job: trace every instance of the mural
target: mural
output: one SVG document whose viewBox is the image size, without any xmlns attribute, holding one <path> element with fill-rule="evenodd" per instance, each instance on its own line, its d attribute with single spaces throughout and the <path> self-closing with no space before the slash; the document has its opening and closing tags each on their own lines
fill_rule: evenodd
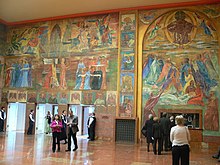
<svg viewBox="0 0 220 165">
<path fill-rule="evenodd" d="M 3 56 L 5 54 L 6 48 L 6 41 L 7 27 L 4 25 L 0 23 L 0 56 Z"/>
<path fill-rule="evenodd" d="M 95 99 L 92 92 L 82 92 L 82 104 L 88 105 L 92 105 L 93 104 Z"/>
<path fill-rule="evenodd" d="M 219 63 L 218 54 L 219 50 L 218 39 L 215 25 L 211 18 L 201 11 L 196 11 L 184 9 L 177 10 L 171 10 L 166 12 L 162 10 L 158 11 L 142 11 L 140 14 L 141 22 L 147 26 L 143 41 L 143 69 L 142 74 L 143 86 L 142 90 L 143 110 L 143 121 L 147 118 L 149 114 L 156 115 L 155 110 L 156 106 L 170 107 L 171 106 L 184 105 L 184 108 L 192 109 L 197 108 L 205 110 L 204 122 L 205 120 L 204 127 L 206 130 L 219 131 L 219 126 L 218 101 L 217 97 L 219 94 Z M 213 124 L 207 124 L 207 122 L 214 122 Z"/>
<path fill-rule="evenodd" d="M 93 105 L 94 104 L 96 106 L 103 106 L 107 103 L 105 103 L 106 99 L 106 93 L 102 92 L 103 93 L 97 92 L 99 93 L 93 93 L 94 96 L 95 94 L 94 99 L 95 97 Z"/>
<path fill-rule="evenodd" d="M 14 59 L 6 59 L 5 79 L 5 87 L 15 88 L 28 87 L 32 87 L 32 69 L 31 58 L 16 58 Z"/>
<path fill-rule="evenodd" d="M 203 111 L 204 131 L 207 135 L 217 135 L 219 131 L 219 103 L 220 99 L 219 78 L 219 36 L 220 28 L 218 23 L 220 19 L 220 4 L 181 8 L 135 11 L 116 13 L 43 22 L 20 26 L 8 26 L 7 37 L 0 35 L 0 56 L 5 57 L 0 63 L 0 73 L 4 74 L 2 84 L 4 88 L 1 95 L 1 102 L 13 102 L 17 101 L 35 103 L 96 105 L 97 116 L 104 113 L 114 115 L 114 111 L 119 107 L 119 117 L 135 117 L 136 103 L 136 94 L 138 89 L 136 80 L 138 76 L 142 76 L 142 107 L 143 121 L 150 114 L 156 115 L 159 108 L 170 109 L 180 108 L 185 109 L 198 109 Z M 142 75 L 136 75 L 136 68 L 137 58 L 142 58 Z M 137 53 L 137 43 L 142 44 L 138 46 L 141 50 Z M 0 33 L 5 30 L 0 24 Z M 2 46 L 3 41 L 5 46 Z"/>
<path fill-rule="evenodd" d="M 118 18 L 118 14 L 111 14 L 102 15 L 87 17 L 83 17 L 68 19 L 60 21 L 54 21 L 35 24 L 34 26 L 30 27 L 29 26 L 20 28 L 10 28 L 8 35 L 8 41 L 9 45 L 6 55 L 10 56 L 15 55 L 20 55 L 27 54 L 32 56 L 47 57 L 65 57 L 73 55 L 84 55 L 92 50 L 96 52 L 106 50 L 117 48 L 117 38 Z"/>
<path fill-rule="evenodd" d="M 37 94 L 34 92 L 28 92 L 27 97 L 27 102 L 32 103 L 36 103 L 37 101 Z"/>
<path fill-rule="evenodd" d="M 4 91 L 3 89 L 2 93 L 1 102 L 3 103 L 8 102 L 8 91 Z"/>
<path fill-rule="evenodd" d="M 17 96 L 17 102 L 26 102 L 27 100 L 27 91 L 18 91 Z"/>
<path fill-rule="evenodd" d="M 17 102 L 18 94 L 19 93 L 15 90 L 10 90 L 8 93 L 8 100 L 7 98 L 8 102 Z"/>
<path fill-rule="evenodd" d="M 120 100 L 120 105 L 119 110 L 121 117 L 132 117 L 133 113 L 134 97 L 133 95 L 127 95 L 123 94 L 125 95 L 121 95 Z"/>
<path fill-rule="evenodd" d="M 117 104 L 117 92 L 115 91 L 107 91 L 107 99 L 106 97 L 107 106 L 111 106 L 115 107 Z"/>
<path fill-rule="evenodd" d="M 82 95 L 81 91 L 73 91 L 75 92 L 70 92 L 70 101 L 69 99 L 70 104 L 80 104 L 81 102 L 81 95 Z"/>
<path fill-rule="evenodd" d="M 136 43 L 136 16 L 135 12 L 130 14 L 122 14 L 121 16 L 120 39 L 120 64 L 121 62 L 120 69 L 120 105 L 119 116 L 126 117 L 132 117 L 134 108 L 134 94 L 135 88 L 134 84 L 135 80 L 134 78 L 135 68 L 135 63 Z"/>
<path fill-rule="evenodd" d="M 57 98 L 57 94 L 51 92 L 47 92 L 47 102 L 51 104 L 58 104 Z"/>
<path fill-rule="evenodd" d="M 44 104 L 42 103 L 47 103 L 46 94 L 46 92 L 40 92 L 42 93 L 38 93 L 37 98 L 37 103 L 39 103 Z"/>
<path fill-rule="evenodd" d="M 118 33 L 118 14 L 111 14 L 88 17 L 83 17 L 58 21 L 49 21 L 28 26 L 14 27 L 10 27 L 7 36 L 8 47 L 6 55 L 16 57 L 15 59 L 7 58 L 5 76 L 5 87 L 10 88 L 30 88 L 40 90 L 50 89 L 52 88 L 62 90 L 116 90 L 117 68 L 117 63 Z"/>
</svg>

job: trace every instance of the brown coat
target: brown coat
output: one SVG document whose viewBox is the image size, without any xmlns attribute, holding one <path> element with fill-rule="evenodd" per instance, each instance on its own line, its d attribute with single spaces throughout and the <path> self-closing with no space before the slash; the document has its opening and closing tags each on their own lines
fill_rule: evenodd
<svg viewBox="0 0 220 165">
<path fill-rule="evenodd" d="M 73 119 L 71 125 L 72 126 L 68 125 L 68 123 L 70 123 L 71 119 L 70 115 L 67 119 L 67 134 L 69 133 L 70 129 L 72 129 L 72 132 L 75 133 L 79 131 L 78 124 L 78 116 L 73 115 Z"/>
</svg>

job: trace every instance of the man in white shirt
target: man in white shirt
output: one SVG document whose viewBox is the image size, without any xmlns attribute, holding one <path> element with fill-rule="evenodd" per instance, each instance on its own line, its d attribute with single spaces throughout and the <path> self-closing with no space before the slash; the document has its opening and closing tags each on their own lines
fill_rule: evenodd
<svg viewBox="0 0 220 165">
<path fill-rule="evenodd" d="M 29 127 L 27 133 L 29 135 L 33 134 L 32 133 L 33 128 L 34 126 L 34 122 L 35 122 L 33 114 L 34 114 L 34 110 L 30 110 L 29 119 Z"/>
<path fill-rule="evenodd" d="M 0 114 L 0 132 L 4 132 L 4 122 L 6 118 L 6 116 L 5 107 L 1 107 Z"/>
<path fill-rule="evenodd" d="M 94 141 L 95 139 L 95 130 L 96 120 L 95 113 L 92 113 L 89 118 L 87 124 L 88 129 L 88 133 L 89 137 L 87 137 L 91 140 L 89 141 Z"/>
</svg>

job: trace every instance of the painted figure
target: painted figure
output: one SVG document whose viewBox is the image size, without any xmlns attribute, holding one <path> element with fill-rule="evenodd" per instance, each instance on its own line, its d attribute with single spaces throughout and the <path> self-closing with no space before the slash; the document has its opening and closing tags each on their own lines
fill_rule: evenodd
<svg viewBox="0 0 220 165">
<path fill-rule="evenodd" d="M 28 84 L 29 77 L 28 79 L 29 73 L 29 68 L 30 70 L 29 65 L 27 61 L 28 60 L 24 60 L 23 66 L 21 70 L 21 74 L 22 78 L 21 87 L 29 87 L 29 82 Z"/>
<path fill-rule="evenodd" d="M 60 70 L 60 86 L 62 89 L 66 89 L 67 86 L 66 81 L 66 73 L 67 67 L 65 63 L 65 59 L 63 58 L 61 59 Z"/>
<path fill-rule="evenodd" d="M 188 22 L 184 19 L 186 19 L 186 14 L 182 11 L 178 11 L 175 13 L 175 17 L 176 21 L 173 22 L 168 25 L 167 28 L 169 32 L 173 33 L 174 37 L 174 41 L 173 42 L 180 45 L 186 44 L 191 41 L 189 39 L 189 35 L 192 31 L 194 26 L 192 23 Z"/>
<path fill-rule="evenodd" d="M 145 120 L 151 113 L 153 116 L 157 116 L 156 115 L 153 109 L 154 109 L 154 108 L 158 102 L 160 98 L 160 97 L 163 92 L 162 91 L 157 95 L 156 96 L 152 93 L 150 93 L 150 95 L 145 105 L 144 110 L 144 116 Z"/>
<path fill-rule="evenodd" d="M 201 89 L 200 84 L 197 84 L 195 92 L 195 96 L 191 98 L 188 100 L 188 104 L 190 104 L 204 106 L 203 97 L 203 93 Z"/>
<path fill-rule="evenodd" d="M 210 95 L 208 99 L 208 102 L 207 109 L 204 116 L 204 128 L 207 130 L 215 131 L 219 131 L 219 122 L 218 105 L 218 100 L 215 95 L 214 91 L 212 91 L 211 90 Z"/>
</svg>

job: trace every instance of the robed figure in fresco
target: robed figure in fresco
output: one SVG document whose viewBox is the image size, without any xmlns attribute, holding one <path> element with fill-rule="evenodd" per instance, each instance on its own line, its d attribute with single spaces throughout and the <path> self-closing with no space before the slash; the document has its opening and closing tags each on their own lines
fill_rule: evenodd
<svg viewBox="0 0 220 165">
<path fill-rule="evenodd" d="M 189 35 L 191 32 L 193 28 L 193 24 L 189 22 L 185 21 L 186 15 L 183 11 L 177 11 L 175 14 L 175 18 L 176 20 L 170 23 L 167 27 L 168 31 L 172 33 L 173 33 L 174 37 L 174 41 L 173 42 L 180 45 L 186 44 L 190 42 Z"/>
<path fill-rule="evenodd" d="M 207 109 L 204 116 L 204 127 L 206 130 L 217 131 L 219 130 L 219 122 L 218 105 L 218 98 L 216 98 L 215 94 L 212 90 L 210 93 L 209 99 L 208 97 L 208 102 Z"/>
</svg>

